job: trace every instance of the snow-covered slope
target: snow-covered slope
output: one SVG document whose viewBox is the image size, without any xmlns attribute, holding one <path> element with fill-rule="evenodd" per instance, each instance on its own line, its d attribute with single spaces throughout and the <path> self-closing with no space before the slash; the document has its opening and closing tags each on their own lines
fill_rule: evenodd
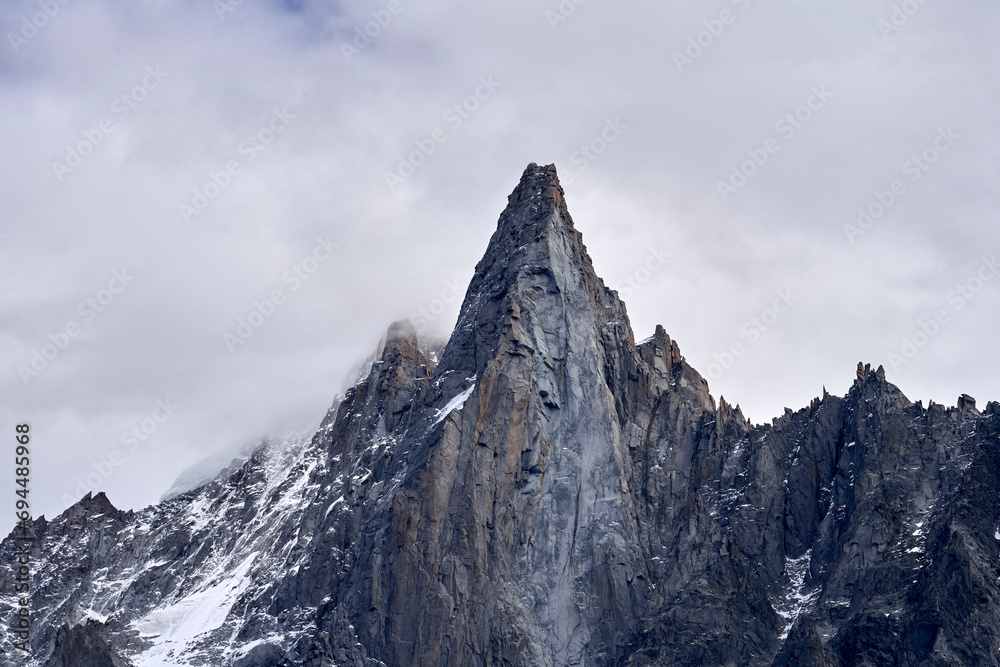
<svg viewBox="0 0 1000 667">
<path fill-rule="evenodd" d="M 88 497 L 51 522 L 36 522 L 40 570 L 35 573 L 34 626 L 39 633 L 34 645 L 43 647 L 62 623 L 101 623 L 127 639 L 119 642 L 135 665 L 225 664 L 245 646 L 236 636 L 248 620 L 242 614 L 263 596 L 281 574 L 295 567 L 291 552 L 302 536 L 297 529 L 302 512 L 315 498 L 320 486 L 310 480 L 317 467 L 327 464 L 323 451 L 297 439 L 263 447 L 237 470 L 198 489 L 136 513 L 120 513 L 103 495 Z M 16 601 L 9 594 L 0 598 L 0 614 L 10 615 Z M 31 665 L 39 664 L 43 654 L 36 650 Z M 284 640 L 294 640 L 294 632 L 283 631 Z"/>
</svg>

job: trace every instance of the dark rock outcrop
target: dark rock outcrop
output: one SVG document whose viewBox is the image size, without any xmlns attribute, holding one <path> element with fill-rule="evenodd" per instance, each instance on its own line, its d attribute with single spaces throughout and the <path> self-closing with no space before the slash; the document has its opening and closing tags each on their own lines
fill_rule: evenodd
<svg viewBox="0 0 1000 667">
<path fill-rule="evenodd" d="M 91 624 L 73 626 L 63 625 L 56 633 L 52 652 L 44 667 L 132 667 L 132 663 L 121 658 L 109 645 L 95 624 Z"/>
</svg>

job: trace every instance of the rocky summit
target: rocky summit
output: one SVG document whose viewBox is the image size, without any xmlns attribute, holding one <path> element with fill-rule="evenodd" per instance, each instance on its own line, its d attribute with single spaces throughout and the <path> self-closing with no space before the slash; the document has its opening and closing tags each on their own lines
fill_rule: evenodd
<svg viewBox="0 0 1000 667">
<path fill-rule="evenodd" d="M 2 665 L 62 666 L 405 667 L 784 665 L 1000 665 L 1000 405 L 962 396 L 955 407 L 911 401 L 878 370 L 859 363 L 856 381 L 844 397 L 826 394 L 766 425 L 753 425 L 735 407 L 716 399 L 662 327 L 637 344 L 622 300 L 597 277 L 552 167 L 531 164 L 514 190 L 468 288 L 455 329 L 444 348 L 419 340 L 409 322 L 393 323 L 366 375 L 334 403 L 311 439 L 269 443 L 201 487 L 134 513 L 117 510 L 103 494 L 86 497 L 54 519 L 33 521 L 30 653 L 17 650 L 8 624 L 17 609 L 15 532 L 0 547 Z"/>
</svg>

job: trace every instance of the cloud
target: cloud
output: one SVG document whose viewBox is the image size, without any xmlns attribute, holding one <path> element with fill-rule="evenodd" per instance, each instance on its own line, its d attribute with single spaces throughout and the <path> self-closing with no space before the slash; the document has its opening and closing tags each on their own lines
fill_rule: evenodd
<svg viewBox="0 0 1000 667">
<path fill-rule="evenodd" d="M 116 453 L 124 457 L 100 483 L 117 505 L 130 508 L 156 501 L 179 473 L 208 455 L 236 450 L 269 434 L 316 425 L 356 362 L 370 353 L 390 320 L 435 307 L 428 331 L 446 335 L 459 303 L 435 302 L 467 282 L 516 180 L 528 162 L 558 164 L 573 215 L 600 273 L 611 286 L 640 277 L 654 250 L 670 256 L 628 295 L 629 316 L 640 339 L 661 322 L 703 374 L 736 341 L 747 348 L 710 386 L 759 422 L 808 402 L 822 387 L 846 392 L 859 359 L 884 364 L 974 273 L 984 257 L 1000 251 L 996 212 L 996 9 L 986 3 L 952 5 L 930 0 L 889 35 L 878 24 L 892 18 L 893 3 L 847 2 L 824 8 L 748 1 L 654 7 L 638 2 L 517 2 L 473 6 L 454 3 L 260 2 L 159 0 L 140 4 L 5 2 L 0 50 L 0 234 L 0 380 L 2 424 L 32 423 L 34 512 L 51 515 Z M 996 400 L 1000 387 L 990 360 L 999 352 L 997 285 L 989 282 L 920 353 L 888 374 L 910 397 L 953 403 L 960 392 Z M 865 234 L 850 242 L 844 228 L 895 179 L 909 178 L 902 165 L 932 145 L 942 126 L 962 135 Z M 766 315 L 778 291 L 791 288 L 799 301 L 751 342 L 742 326 Z M 780 146 L 724 201 L 718 188 L 770 139 Z M 59 349 L 26 385 L 18 371 L 48 344 Z M 832 93 L 806 118 L 795 115 L 819 86 Z M 232 350 L 225 337 L 251 318 L 261 323 Z M 702 52 L 679 72 L 674 55 L 694 40 Z M 135 277 L 118 293 L 108 288 L 116 270 Z M 28 39 L 24 23 L 57 6 Z M 153 413 L 167 399 L 179 406 L 161 423 Z M 320 262 L 314 253 L 321 238 L 337 246 Z M 261 309 L 277 289 L 283 298 L 268 316 Z M 129 453 L 135 427 L 146 437 Z M 615 141 L 602 136 L 611 121 Z"/>
</svg>

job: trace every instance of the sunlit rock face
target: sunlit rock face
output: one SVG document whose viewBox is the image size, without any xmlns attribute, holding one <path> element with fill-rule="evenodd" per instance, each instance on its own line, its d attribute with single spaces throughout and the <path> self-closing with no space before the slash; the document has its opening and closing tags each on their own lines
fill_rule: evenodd
<svg viewBox="0 0 1000 667">
<path fill-rule="evenodd" d="M 521 178 L 469 286 L 454 332 L 442 350 L 425 344 L 407 321 L 391 325 L 369 373 L 334 403 L 313 437 L 268 443 L 209 483 L 138 512 L 120 512 L 102 495 L 83 499 L 54 520 L 34 521 L 31 654 L 17 653 L 12 634 L 3 635 L 0 665 L 232 665 L 236 667 L 428 666 L 877 665 L 1000 665 L 1000 410 L 963 395 L 955 408 L 910 402 L 879 370 L 861 365 L 846 397 L 826 395 L 765 425 L 751 425 L 735 406 L 716 400 L 663 328 L 636 344 L 624 304 L 596 275 L 580 234 L 573 226 L 554 167 L 531 164 Z M 9 619 L 16 608 L 16 532 L 0 546 L 0 614 Z"/>
</svg>

